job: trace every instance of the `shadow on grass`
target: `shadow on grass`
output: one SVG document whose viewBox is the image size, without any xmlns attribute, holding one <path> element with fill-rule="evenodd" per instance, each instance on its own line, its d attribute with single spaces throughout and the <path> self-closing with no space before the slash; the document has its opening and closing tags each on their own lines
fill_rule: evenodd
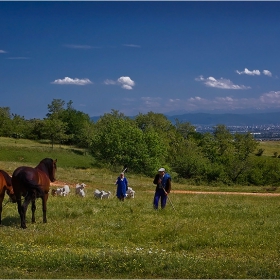
<svg viewBox="0 0 280 280">
<path fill-rule="evenodd" d="M 16 226 L 20 227 L 20 219 L 19 217 L 15 217 L 7 216 L 9 217 L 4 217 L 6 218 L 2 219 L 2 226 Z"/>
</svg>

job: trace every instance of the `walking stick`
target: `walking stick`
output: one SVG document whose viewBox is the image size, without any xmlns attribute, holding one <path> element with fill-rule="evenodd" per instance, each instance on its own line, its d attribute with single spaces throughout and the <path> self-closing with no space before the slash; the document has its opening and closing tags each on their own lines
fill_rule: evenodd
<svg viewBox="0 0 280 280">
<path fill-rule="evenodd" d="M 171 205 L 174 211 L 176 211 L 174 206 L 169 197 L 168 194 L 164 188 L 161 189 L 163 189 L 165 194 L 167 197 L 167 198 Z"/>
</svg>

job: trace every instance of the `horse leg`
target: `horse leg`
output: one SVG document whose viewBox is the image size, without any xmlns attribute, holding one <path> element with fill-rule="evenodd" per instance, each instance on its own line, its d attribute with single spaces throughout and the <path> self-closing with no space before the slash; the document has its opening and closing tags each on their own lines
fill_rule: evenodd
<svg viewBox="0 0 280 280">
<path fill-rule="evenodd" d="M 2 205 L 4 197 L 5 196 L 1 194 L 0 197 L 0 226 L 2 223 Z"/>
<path fill-rule="evenodd" d="M 24 230 L 26 227 L 25 218 L 24 216 L 22 207 L 21 202 L 21 198 L 17 198 L 18 213 L 19 213 L 21 221 L 21 226 Z"/>
<path fill-rule="evenodd" d="M 21 221 L 21 228 L 25 229 L 26 227 L 26 214 L 27 208 L 31 200 L 31 198 L 29 194 L 28 193 L 25 197 L 24 202 L 21 206 L 21 200 L 16 202 L 18 202 L 18 211 L 20 215 Z"/>
<path fill-rule="evenodd" d="M 31 207 L 32 211 L 32 223 L 35 223 L 35 215 L 36 207 L 35 200 L 36 199 L 32 200 L 32 205 Z"/>
<path fill-rule="evenodd" d="M 43 223 L 47 223 L 47 219 L 46 215 L 47 211 L 47 204 L 48 194 L 45 194 L 42 198 L 42 202 L 43 218 Z"/>
</svg>

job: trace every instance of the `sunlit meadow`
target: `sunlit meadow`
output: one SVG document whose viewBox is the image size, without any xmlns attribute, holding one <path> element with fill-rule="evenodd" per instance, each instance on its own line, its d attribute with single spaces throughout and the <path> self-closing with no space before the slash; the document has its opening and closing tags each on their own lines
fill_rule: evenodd
<svg viewBox="0 0 280 280">
<path fill-rule="evenodd" d="M 62 197 L 49 196 L 47 216 L 48 220 L 47 224 L 42 223 L 41 201 L 37 199 L 36 223 L 32 225 L 30 206 L 27 212 L 27 229 L 21 229 L 16 205 L 8 202 L 7 195 L 3 203 L 2 224 L 0 228 L 0 279 L 61 278 L 172 278 L 267 279 L 280 278 L 280 247 L 279 243 L 280 233 L 280 196 L 256 195 L 185 193 L 177 193 L 178 190 L 196 190 L 196 187 L 173 182 L 173 191 L 169 196 L 170 200 L 164 210 L 155 211 L 152 206 L 153 190 L 152 179 L 136 174 L 126 173 L 130 185 L 136 192 L 135 198 L 121 202 L 114 196 L 115 190 L 114 182 L 118 173 L 92 167 L 88 157 L 58 148 L 54 152 L 49 150 L 58 159 L 57 181 L 69 184 L 71 188 L 70 196 Z M 44 147 L 44 152 L 30 149 L 19 148 L 18 153 L 24 158 L 18 161 L 15 150 L 9 160 L 8 151 L 0 150 L 1 161 L 0 168 L 11 172 L 17 166 L 27 164 L 35 167 L 37 160 L 33 161 L 30 153 L 34 153 L 34 158 L 44 157 L 49 151 Z M 95 199 L 93 193 L 96 188 L 111 191 L 113 195 L 108 199 Z M 87 184 L 85 198 L 75 195 L 74 184 L 83 182 Z M 243 192 L 265 192 L 264 189 L 244 187 Z M 197 189 L 207 191 L 217 191 L 222 189 L 204 186 Z M 228 191 L 234 192 L 242 190 L 241 186 L 229 188 Z M 84 158 L 85 166 L 81 166 Z"/>
</svg>

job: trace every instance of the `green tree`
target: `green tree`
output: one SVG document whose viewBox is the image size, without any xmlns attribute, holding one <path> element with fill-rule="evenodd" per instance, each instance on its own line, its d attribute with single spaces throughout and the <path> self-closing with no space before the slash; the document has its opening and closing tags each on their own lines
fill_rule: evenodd
<svg viewBox="0 0 280 280">
<path fill-rule="evenodd" d="M 11 123 L 12 127 L 11 132 L 11 136 L 17 139 L 22 138 L 29 133 L 27 123 L 28 122 L 24 119 L 25 118 L 16 114 L 13 114 L 12 117 Z"/>
<path fill-rule="evenodd" d="M 51 140 L 52 148 L 53 148 L 55 143 L 62 143 L 68 139 L 68 137 L 65 133 L 65 132 L 67 128 L 67 124 L 60 120 L 59 119 L 50 117 L 44 120 L 42 129 L 42 133 L 46 138 Z"/>
<path fill-rule="evenodd" d="M 65 123 L 67 123 L 67 128 L 65 132 L 68 136 L 68 143 L 69 143 L 81 146 L 87 142 L 83 140 L 84 137 L 88 137 L 89 133 L 86 132 L 86 128 L 90 128 L 91 121 L 89 115 L 86 114 L 80 111 L 76 110 L 75 110 L 72 105 L 74 103 L 70 100 L 67 104 L 67 108 L 65 110 L 61 110 L 60 112 L 59 119 L 63 121 Z"/>
<path fill-rule="evenodd" d="M 27 120 L 26 124 L 28 128 L 28 133 L 25 134 L 25 137 L 29 139 L 36 140 L 44 139 L 42 128 L 43 127 L 43 123 L 44 121 L 40 119 L 29 119 L 31 120 Z"/>
<path fill-rule="evenodd" d="M 48 104 L 48 112 L 50 113 L 47 113 L 47 117 L 50 117 L 54 115 L 57 115 L 58 118 L 60 116 L 60 112 L 61 114 L 65 109 L 64 110 L 65 101 L 61 99 L 52 99 L 54 100 L 50 103 L 52 104 Z"/>
<path fill-rule="evenodd" d="M 178 133 L 180 133 L 183 137 L 184 139 L 196 141 L 198 142 L 202 137 L 201 133 L 196 132 L 196 128 L 192 124 L 188 122 L 184 122 L 180 121 L 177 119 L 175 119 L 175 127 Z"/>
<path fill-rule="evenodd" d="M 257 147 L 257 143 L 253 137 L 250 133 L 244 134 L 239 134 L 237 133 L 233 135 L 230 132 L 224 125 L 219 125 L 215 127 L 213 134 L 205 134 L 200 144 L 205 155 L 211 162 L 212 164 L 208 170 L 209 174 L 208 178 L 214 180 L 218 180 L 224 183 L 229 184 L 237 182 L 239 177 L 241 177 L 247 170 L 251 168 L 251 164 L 250 157 L 253 153 Z"/>
<path fill-rule="evenodd" d="M 0 107 L 0 136 L 6 137 L 10 136 L 12 127 L 11 122 L 11 117 L 10 108 L 8 107 Z"/>
<path fill-rule="evenodd" d="M 162 142 L 159 136 L 153 131 L 149 130 L 146 134 L 136 126 L 134 121 L 115 110 L 112 110 L 111 114 L 106 114 L 99 119 L 95 125 L 95 129 L 94 136 L 91 148 L 91 151 L 95 158 L 104 164 L 107 164 L 113 166 L 121 166 L 128 165 L 130 170 L 137 172 L 148 174 L 154 173 L 156 169 L 155 165 L 161 157 L 162 148 L 161 147 Z"/>
</svg>

